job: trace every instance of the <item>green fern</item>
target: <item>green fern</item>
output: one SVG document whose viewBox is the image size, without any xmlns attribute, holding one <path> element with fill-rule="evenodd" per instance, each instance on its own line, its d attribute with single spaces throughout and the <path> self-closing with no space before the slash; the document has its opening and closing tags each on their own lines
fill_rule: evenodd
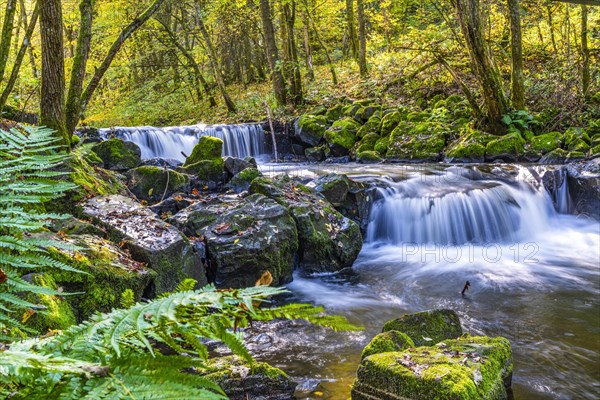
<svg viewBox="0 0 600 400">
<path fill-rule="evenodd" d="M 72 183 L 57 179 L 66 174 L 58 170 L 69 157 L 61 152 L 56 139 L 49 129 L 35 128 L 12 129 L 8 132 L 0 130 L 0 340 L 11 340 L 17 331 L 34 333 L 21 322 L 23 313 L 27 310 L 35 310 L 43 312 L 37 304 L 23 299 L 20 293 L 29 293 L 35 295 L 58 295 L 58 292 L 37 285 L 20 278 L 25 274 L 56 269 L 80 272 L 70 266 L 53 259 L 48 252 L 47 247 L 65 248 L 65 243 L 39 238 L 35 234 L 43 230 L 50 220 L 64 218 L 63 215 L 43 212 L 40 207 L 44 203 L 60 197 L 64 192 L 75 187 Z"/>
</svg>

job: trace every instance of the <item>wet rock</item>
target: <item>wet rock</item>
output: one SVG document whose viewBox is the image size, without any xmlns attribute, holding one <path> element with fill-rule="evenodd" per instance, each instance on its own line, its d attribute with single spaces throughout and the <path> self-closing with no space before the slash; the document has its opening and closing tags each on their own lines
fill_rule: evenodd
<svg viewBox="0 0 600 400">
<path fill-rule="evenodd" d="M 493 161 L 500 159 L 506 162 L 513 162 L 518 160 L 524 152 L 525 141 L 518 132 L 513 132 L 500 137 L 489 142 L 486 147 L 485 157 L 486 161 Z"/>
<path fill-rule="evenodd" d="M 560 132 L 552 132 L 531 138 L 531 149 L 540 153 L 543 155 L 561 147 L 564 137 Z"/>
<path fill-rule="evenodd" d="M 319 162 L 323 161 L 326 157 L 325 153 L 322 147 L 312 147 L 311 148 L 307 148 L 304 152 L 308 162 Z"/>
<path fill-rule="evenodd" d="M 116 171 L 126 171 L 141 165 L 141 150 L 135 143 L 115 138 L 100 142 L 92 147 L 93 152 L 103 161 L 104 168 Z"/>
<path fill-rule="evenodd" d="M 174 290 L 179 282 L 186 278 L 193 278 L 202 286 L 207 283 L 205 270 L 202 260 L 194 250 L 194 246 L 184 235 L 171 225 L 159 219 L 155 213 L 129 198 L 117 195 L 98 197 L 90 200 L 84 204 L 83 211 L 84 215 L 93 219 L 103 226 L 115 242 L 122 242 L 129 251 L 134 259 L 145 263 L 158 274 L 155 282 L 157 294 Z"/>
<path fill-rule="evenodd" d="M 326 117 L 322 115 L 313 115 L 307 114 L 300 117 L 294 124 L 295 130 L 295 135 L 301 142 L 311 146 L 317 146 L 321 141 L 325 132 L 330 125 Z"/>
<path fill-rule="evenodd" d="M 359 163 L 366 164 L 372 164 L 381 163 L 383 160 L 379 153 L 375 151 L 362 151 L 364 152 L 359 152 L 356 157 L 356 161 Z"/>
<path fill-rule="evenodd" d="M 476 130 L 470 130 L 462 133 L 461 137 L 450 144 L 445 151 L 445 162 L 472 163 L 482 163 L 485 159 L 485 153 L 487 144 L 492 141 L 497 139 L 498 137 L 487 133 Z"/>
<path fill-rule="evenodd" d="M 291 281 L 295 254 L 298 248 L 297 234 L 294 222 L 287 209 L 271 199 L 259 194 L 255 194 L 242 199 L 236 196 L 226 197 L 217 197 L 205 203 L 200 202 L 174 216 L 171 220 L 191 235 L 204 236 L 207 246 L 211 280 L 220 288 L 236 288 L 253 286 L 264 272 L 269 271 L 273 278 L 273 285 L 281 285 Z"/>
<path fill-rule="evenodd" d="M 352 386 L 352 400 L 393 399 L 420 399 L 443 400 L 453 399 L 470 400 L 495 400 L 508 399 L 511 392 L 512 370 L 512 350 L 508 340 L 501 337 L 492 338 L 484 336 L 476 337 L 466 335 L 458 339 L 441 342 L 434 346 L 410 348 L 395 352 L 388 352 L 372 355 L 363 359 L 357 371 L 357 379 Z"/>
<path fill-rule="evenodd" d="M 339 157 L 347 155 L 354 145 L 356 141 L 356 135 L 361 125 L 352 118 L 345 118 L 334 122 L 330 128 L 323 134 L 330 148 L 333 155 Z"/>
<path fill-rule="evenodd" d="M 350 181 L 346 175 L 340 175 L 333 173 L 318 178 L 309 185 L 311 187 L 316 191 L 321 194 L 330 202 L 335 206 L 341 205 L 346 199 L 350 186 Z"/>
<path fill-rule="evenodd" d="M 263 362 L 257 362 L 250 364 L 244 362 L 237 357 L 229 356 L 212 359 L 208 362 L 206 370 L 197 370 L 196 373 L 200 374 L 219 385 L 230 399 L 235 400 L 259 399 L 270 400 L 288 400 L 293 398 L 295 388 L 297 384 L 282 371 Z"/>
<path fill-rule="evenodd" d="M 195 174 L 200 182 L 219 182 L 224 180 L 224 162 L 221 156 L 222 153 L 223 141 L 218 138 L 210 136 L 202 136 L 194 148 L 191 155 L 188 157 L 182 167 L 187 173 Z"/>
<path fill-rule="evenodd" d="M 591 217 L 600 220 L 600 158 L 596 158 L 590 161 L 567 165 L 567 169 L 569 192 L 571 197 L 571 201 L 574 208 L 574 213 Z"/>
<path fill-rule="evenodd" d="M 100 143 L 103 139 L 100 134 L 99 129 L 91 127 L 83 127 L 78 129 L 75 133 L 84 143 Z"/>
<path fill-rule="evenodd" d="M 98 236 L 103 237 L 107 232 L 103 229 L 86 221 L 71 216 L 65 219 L 53 220 L 49 228 L 52 232 L 56 233 L 61 232 L 61 234 L 74 235 L 81 235 L 85 234 Z"/>
<path fill-rule="evenodd" d="M 157 158 L 153 158 L 151 159 L 143 160 L 142 165 L 146 166 L 167 167 L 173 169 L 174 169 L 178 167 L 183 163 L 181 161 L 173 159 Z"/>
<path fill-rule="evenodd" d="M 364 349 L 361 355 L 361 360 L 374 354 L 399 351 L 407 349 L 415 346 L 414 342 L 409 336 L 404 333 L 392 330 L 376 335 Z"/>
<path fill-rule="evenodd" d="M 189 198 L 183 193 L 175 193 L 170 197 L 166 199 L 161 202 L 149 207 L 147 207 L 156 214 L 162 218 L 165 216 L 171 216 L 176 214 L 180 211 L 188 207 L 192 204 L 196 202 L 196 200 Z"/>
<path fill-rule="evenodd" d="M 241 159 L 233 157 L 224 157 L 224 168 L 232 177 L 239 173 L 245 169 L 250 168 L 257 168 L 257 164 L 255 159 L 251 157 L 247 157 L 247 159 Z"/>
<path fill-rule="evenodd" d="M 428 161 L 433 162 L 441 160 L 441 155 L 445 145 L 448 133 L 445 126 L 439 123 L 433 122 L 424 122 L 414 123 L 402 122 L 391 132 L 386 158 L 406 162 L 421 162 Z"/>
<path fill-rule="evenodd" d="M 154 166 L 142 166 L 130 170 L 125 174 L 127 178 L 127 186 L 132 193 L 140 200 L 144 200 L 152 202 L 156 202 L 171 195 L 176 192 L 181 191 L 185 192 L 190 190 L 190 177 L 172 170 Z"/>
<path fill-rule="evenodd" d="M 228 183 L 226 187 L 231 189 L 237 193 L 241 193 L 249 189 L 252 181 L 262 175 L 259 170 L 254 167 L 249 167 L 240 172 L 233 177 Z"/>
<path fill-rule="evenodd" d="M 459 317 L 454 311 L 445 309 L 425 311 L 413 314 L 407 314 L 399 318 L 386 322 L 383 328 L 383 332 L 385 332 L 393 330 L 407 334 L 414 342 L 418 346 L 434 344 L 446 339 L 453 339 L 462 335 L 462 330 Z"/>
</svg>

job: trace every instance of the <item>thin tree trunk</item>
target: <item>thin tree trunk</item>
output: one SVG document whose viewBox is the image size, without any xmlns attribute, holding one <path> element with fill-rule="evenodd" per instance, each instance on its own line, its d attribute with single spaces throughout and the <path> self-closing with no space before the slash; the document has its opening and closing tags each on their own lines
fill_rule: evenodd
<svg viewBox="0 0 600 400">
<path fill-rule="evenodd" d="M 229 112 L 233 113 L 237 112 L 236 106 L 228 94 L 224 83 L 223 78 L 218 65 L 217 55 L 207 30 L 202 19 L 201 19 L 199 14 L 197 23 L 205 42 L 207 49 L 209 53 L 209 62 L 212 67 L 216 82 L 219 89 Z"/>
<path fill-rule="evenodd" d="M 17 55 L 9 78 L 0 98 L 0 110 L 2 110 L 8 101 L 8 97 L 12 91 L 17 80 L 20 69 L 27 50 L 30 46 L 32 36 L 38 21 L 39 13 L 38 3 L 36 3 L 29 23 L 27 27 L 24 39 Z"/>
<path fill-rule="evenodd" d="M 119 36 L 112 45 L 102 63 L 96 70 L 91 80 L 87 86 L 81 97 L 81 105 L 80 107 L 81 113 L 84 113 L 91 99 L 101 80 L 111 64 L 116 55 L 119 51 L 126 40 L 154 14 L 165 0 L 154 0 L 152 4 L 139 16 L 126 27 L 121 32 Z"/>
<path fill-rule="evenodd" d="M 69 147 L 70 139 L 66 129 L 65 96 L 65 85 L 63 31 L 61 0 L 38 0 L 40 15 L 42 58 L 42 76 L 40 106 L 40 121 L 41 125 L 55 130 L 57 136 L 63 139 L 63 144 Z"/>
<path fill-rule="evenodd" d="M 305 55 L 306 66 L 308 70 L 307 77 L 310 81 L 314 81 L 315 77 L 314 73 L 312 55 L 312 51 L 310 43 L 310 36 L 309 32 L 310 28 L 308 18 L 306 11 L 302 11 L 303 31 L 303 37 L 304 41 Z"/>
<path fill-rule="evenodd" d="M 311 24 L 317 40 L 320 46 L 322 47 L 328 62 L 328 64 L 332 77 L 332 81 L 334 85 L 338 84 L 337 76 L 334 65 L 330 56 L 327 48 L 321 39 L 313 18 L 312 17 L 309 12 L 308 4 L 306 0 L 302 3 L 304 4 L 305 10 Z"/>
<path fill-rule="evenodd" d="M 347 31 L 350 47 L 350 51 L 354 59 L 358 61 L 359 53 L 359 48 L 358 39 L 356 31 L 355 21 L 354 14 L 354 0 L 346 0 L 346 17 Z"/>
<path fill-rule="evenodd" d="M 554 30 L 554 24 L 552 14 L 553 16 L 553 14 L 550 3 L 549 5 L 548 3 L 547 8 L 548 24 L 549 26 L 551 41 L 555 55 L 558 51 Z"/>
<path fill-rule="evenodd" d="M 524 90 L 523 63 L 522 50 L 521 20 L 520 13 L 520 4 L 519 0 L 508 0 L 508 5 L 510 17 L 511 37 L 512 80 L 512 102 L 513 108 L 520 110 L 525 109 Z"/>
<path fill-rule="evenodd" d="M 491 50 L 484 39 L 479 0 L 452 0 L 452 3 L 455 8 L 462 32 L 466 42 L 471 61 L 473 71 L 480 84 L 484 101 L 486 108 L 486 116 L 491 128 L 499 128 L 502 115 L 506 113 L 508 108 L 499 71 L 492 56 Z"/>
<path fill-rule="evenodd" d="M 279 105 L 285 105 L 287 102 L 287 98 L 285 84 L 279 63 L 280 61 L 275 38 L 275 34 L 271 14 L 270 5 L 268 0 L 260 0 L 260 9 L 267 51 L 267 56 L 271 72 L 272 78 L 273 89 L 276 100 Z"/>
<path fill-rule="evenodd" d="M 287 55 L 288 65 L 291 77 L 290 81 L 291 83 L 291 89 L 290 96 L 293 104 L 297 105 L 301 103 L 303 98 L 301 76 L 298 59 L 297 49 L 295 40 L 294 31 L 296 8 L 295 0 L 283 6 L 283 12 L 286 28 Z"/>
<path fill-rule="evenodd" d="M 359 27 L 359 33 L 358 31 L 359 41 L 359 59 L 358 59 L 360 74 L 361 78 L 366 78 L 368 75 L 368 70 L 366 58 L 366 17 L 364 11 L 364 4 L 363 0 L 357 0 L 357 15 Z"/>
<path fill-rule="evenodd" d="M 581 5 L 581 45 L 583 58 L 582 79 L 582 92 L 585 100 L 588 100 L 589 96 L 590 79 L 590 51 L 588 45 L 588 10 L 586 5 Z"/>
<path fill-rule="evenodd" d="M 0 82 L 3 80 L 4 74 L 8 60 L 10 49 L 11 41 L 13 36 L 14 20 L 16 12 L 16 6 L 17 0 L 8 0 L 5 13 L 0 40 Z"/>
<path fill-rule="evenodd" d="M 210 107 L 214 107 L 217 105 L 211 90 L 207 82 L 204 77 L 198 64 L 193 56 L 177 39 L 174 34 L 171 30 L 161 19 L 156 19 L 162 25 L 170 39 L 173 44 L 179 49 L 182 54 L 188 61 L 188 63 L 194 71 L 196 77 L 200 82 L 203 88 L 203 89 L 209 100 Z"/>
<path fill-rule="evenodd" d="M 483 116 L 481 110 L 472 92 L 458 74 L 447 62 L 440 54 L 436 54 L 435 57 L 440 63 L 450 74 L 454 80 L 459 86 L 464 95 L 471 106 L 475 118 L 480 120 Z"/>
<path fill-rule="evenodd" d="M 36 65 L 35 58 L 33 50 L 33 43 L 30 42 L 27 48 L 27 51 L 30 63 L 32 70 L 32 74 L 35 79 L 39 79 L 39 73 Z M 25 9 L 25 4 L 24 0 L 20 0 L 20 5 L 22 9 Z M 39 15 L 39 10 L 38 12 L 38 17 Z"/>
<path fill-rule="evenodd" d="M 74 55 L 66 103 L 66 124 L 69 134 L 73 133 L 79 121 L 81 113 L 81 97 L 88 59 L 89 57 L 92 35 L 93 12 L 94 0 L 81 0 L 79 7 L 81 19 L 77 43 Z"/>
</svg>

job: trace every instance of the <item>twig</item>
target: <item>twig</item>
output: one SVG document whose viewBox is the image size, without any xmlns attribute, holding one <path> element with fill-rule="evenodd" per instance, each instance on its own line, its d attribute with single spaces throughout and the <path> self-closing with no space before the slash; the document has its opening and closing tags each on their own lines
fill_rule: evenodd
<svg viewBox="0 0 600 400">
<path fill-rule="evenodd" d="M 277 164 L 278 160 L 278 155 L 277 146 L 274 129 L 272 120 L 270 107 L 266 101 L 264 101 L 264 104 L 266 108 L 268 120 L 269 122 L 272 139 L 273 146 L 275 158 L 275 161 Z"/>
</svg>

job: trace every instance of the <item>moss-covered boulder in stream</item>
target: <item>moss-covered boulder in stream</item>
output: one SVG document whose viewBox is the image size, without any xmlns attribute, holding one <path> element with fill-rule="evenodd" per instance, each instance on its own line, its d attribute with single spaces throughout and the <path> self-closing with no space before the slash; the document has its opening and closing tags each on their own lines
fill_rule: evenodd
<svg viewBox="0 0 600 400">
<path fill-rule="evenodd" d="M 361 360 L 371 355 L 389 352 L 397 352 L 408 348 L 415 347 L 413 340 L 409 336 L 404 333 L 392 330 L 381 333 L 375 336 L 363 350 L 361 356 Z"/>
<path fill-rule="evenodd" d="M 421 122 L 416 124 L 406 123 L 402 123 L 397 126 L 391 134 L 386 158 L 406 162 L 439 161 L 446 142 L 448 132 L 444 125 L 434 122 Z"/>
<path fill-rule="evenodd" d="M 141 164 L 141 150 L 135 143 L 116 138 L 103 141 L 97 144 L 92 147 L 93 152 L 102 160 L 105 169 L 117 171 L 125 171 L 136 167 Z"/>
<path fill-rule="evenodd" d="M 343 105 L 339 104 L 336 105 L 331 107 L 327 110 L 327 111 L 325 115 L 327 119 L 327 120 L 330 124 L 337 120 L 342 116 L 343 110 Z"/>
<path fill-rule="evenodd" d="M 393 111 L 384 115 L 381 120 L 380 133 L 382 137 L 388 136 L 398 125 L 402 121 L 404 117 L 401 113 L 397 111 Z"/>
<path fill-rule="evenodd" d="M 330 123 L 326 116 L 305 114 L 295 121 L 295 135 L 301 142 L 311 146 L 317 146 L 323 138 L 325 132 L 330 125 Z"/>
<path fill-rule="evenodd" d="M 366 164 L 373 164 L 382 162 L 383 160 L 379 153 L 374 151 L 365 151 L 357 153 L 356 157 L 356 161 L 359 163 Z"/>
<path fill-rule="evenodd" d="M 462 335 L 462 330 L 459 317 L 454 311 L 445 309 L 432 310 L 411 314 L 407 314 L 399 318 L 386 322 L 383 328 L 383 332 L 394 330 L 407 334 L 414 342 L 418 346 L 434 344 L 446 339 L 453 339 Z"/>
<path fill-rule="evenodd" d="M 351 118 L 344 118 L 333 123 L 333 125 L 325 132 L 324 136 L 334 156 L 342 156 L 347 155 L 350 150 L 354 145 L 356 141 L 356 134 L 361 125 Z"/>
<path fill-rule="evenodd" d="M 224 162 L 222 156 L 223 141 L 218 138 L 210 136 L 202 136 L 199 141 L 195 146 L 190 156 L 186 160 L 182 167 L 187 173 L 196 174 L 201 181 L 218 181 L 223 178 L 224 170 Z"/>
<path fill-rule="evenodd" d="M 364 358 L 357 371 L 357 378 L 352 387 L 352 400 L 371 400 L 376 399 L 395 400 L 399 399 L 414 400 L 426 399 L 431 400 L 503 400 L 508 398 L 512 379 L 512 350 L 508 340 L 501 337 L 492 338 L 484 336 L 478 337 L 466 335 L 457 339 L 447 340 L 432 346 L 426 346 L 376 354 Z"/>
<path fill-rule="evenodd" d="M 375 146 L 375 145 L 380 138 L 379 134 L 374 133 L 370 133 L 370 134 L 365 135 L 360 142 L 360 143 L 357 149 L 357 153 L 359 153 L 365 151 L 373 151 Z"/>
<path fill-rule="evenodd" d="M 142 166 L 130 170 L 126 173 L 128 189 L 140 200 L 144 200 L 156 202 L 171 195 L 176 192 L 184 192 L 188 190 L 190 185 L 190 176 L 172 170 L 154 166 Z"/>
<path fill-rule="evenodd" d="M 448 162 L 463 162 L 467 163 L 472 162 L 484 162 L 485 158 L 485 152 L 487 144 L 491 141 L 497 139 L 497 136 L 476 130 L 469 130 L 462 133 L 461 137 L 450 144 L 445 151 L 445 160 Z"/>
<path fill-rule="evenodd" d="M 543 135 L 532 137 L 530 146 L 532 150 L 539 153 L 543 155 L 561 147 L 564 137 L 560 132 L 550 132 Z"/>
<path fill-rule="evenodd" d="M 389 145 L 389 137 L 382 137 L 375 143 L 374 147 L 374 151 L 376 151 L 381 156 L 385 156 L 387 153 Z"/>
<path fill-rule="evenodd" d="M 263 362 L 255 362 L 251 364 L 245 362 L 234 356 L 211 358 L 204 370 L 197 369 L 195 373 L 202 375 L 207 379 L 219 385 L 231 400 L 263 399 L 276 400 L 288 400 L 294 398 L 294 392 L 297 385 L 292 379 L 281 370 L 273 367 Z"/>
<path fill-rule="evenodd" d="M 486 161 L 490 161 L 501 160 L 507 162 L 513 162 L 519 160 L 524 153 L 525 141 L 518 132 L 512 132 L 491 141 L 486 146 L 486 153 L 485 157 Z"/>
<path fill-rule="evenodd" d="M 258 169 L 254 167 L 250 167 L 241 171 L 237 174 L 227 183 L 226 187 L 227 187 L 238 193 L 248 190 L 253 180 L 262 175 Z"/>
</svg>

